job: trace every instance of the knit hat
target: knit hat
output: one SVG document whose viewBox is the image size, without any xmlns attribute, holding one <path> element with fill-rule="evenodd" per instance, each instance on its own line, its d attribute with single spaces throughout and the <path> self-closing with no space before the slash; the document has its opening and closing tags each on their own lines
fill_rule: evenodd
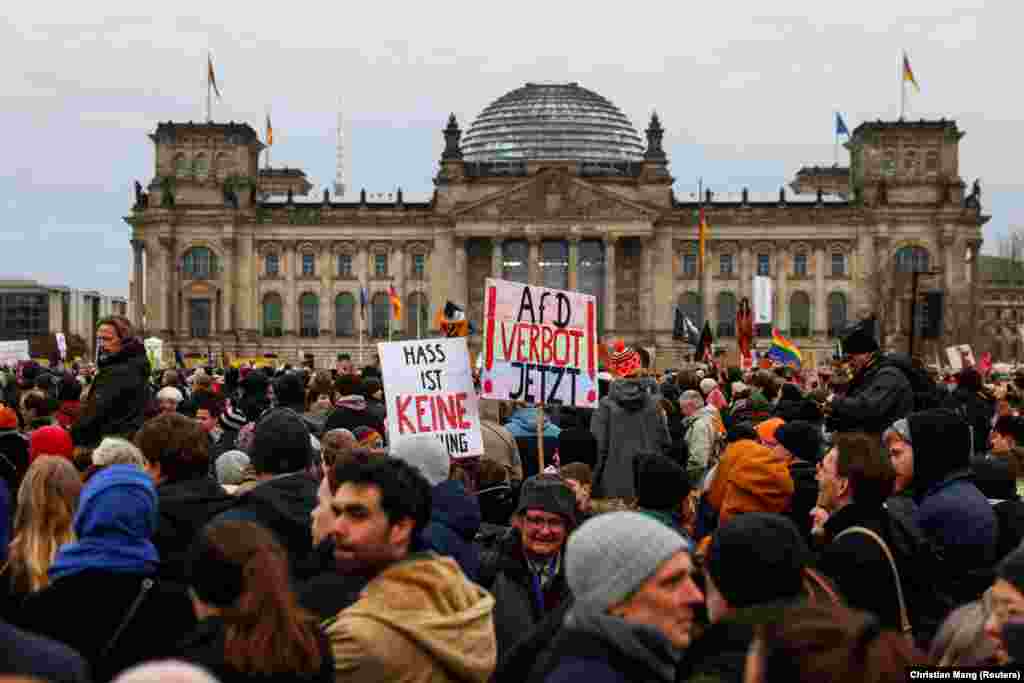
<svg viewBox="0 0 1024 683">
<path fill-rule="evenodd" d="M 869 321 L 862 321 L 850 328 L 841 340 L 841 347 L 844 355 L 864 353 L 871 353 L 879 350 L 879 346 L 873 334 L 873 324 L 869 324 Z"/>
<path fill-rule="evenodd" d="M 1024 592 L 1024 546 L 1020 546 L 1007 555 L 996 567 L 996 577 L 1005 580 L 1011 584 L 1019 591 Z"/>
<path fill-rule="evenodd" d="M 777 441 L 777 429 L 786 423 L 780 418 L 770 418 L 759 423 L 756 428 L 756 432 L 762 441 L 769 441 L 773 440 Z"/>
<path fill-rule="evenodd" d="M 883 434 L 883 441 L 889 438 L 890 434 L 897 436 L 902 440 L 908 443 L 912 444 L 912 440 L 910 431 L 909 424 L 906 418 L 902 418 L 895 421 Z"/>
<path fill-rule="evenodd" d="M 353 429 L 353 435 L 357 440 L 360 447 L 367 448 L 379 448 L 382 444 L 382 437 L 374 428 L 364 426 Z"/>
<path fill-rule="evenodd" d="M 576 524 L 575 509 L 576 501 L 574 493 L 562 479 L 548 475 L 535 475 L 525 480 L 521 487 L 519 501 L 515 514 L 518 515 L 532 509 L 562 516 L 572 525 Z"/>
<path fill-rule="evenodd" d="M 641 359 L 639 354 L 632 347 L 626 347 L 622 340 L 616 340 L 612 345 L 609 351 L 609 369 L 615 377 L 622 378 L 630 377 L 638 373 L 641 368 Z"/>
<path fill-rule="evenodd" d="M 74 447 L 69 433 L 62 427 L 55 425 L 39 427 L 31 433 L 29 461 L 33 462 L 37 457 L 44 455 L 62 456 L 69 459 L 73 456 Z"/>
<path fill-rule="evenodd" d="M 238 431 L 247 423 L 246 416 L 235 410 L 234 406 L 229 402 L 225 406 L 219 417 L 219 423 L 223 429 L 231 431 Z"/>
<path fill-rule="evenodd" d="M 450 458 L 445 447 L 438 438 L 430 434 L 419 434 L 400 440 L 391 447 L 390 455 L 405 462 L 418 470 L 425 477 L 432 487 L 437 485 L 449 479 L 450 465 Z"/>
<path fill-rule="evenodd" d="M 707 377 L 700 381 L 699 386 L 700 391 L 705 397 L 718 386 L 717 382 L 713 378 Z"/>
<path fill-rule="evenodd" d="M 578 606 L 604 612 L 631 596 L 655 573 L 662 564 L 680 552 L 689 552 L 690 546 L 684 537 L 658 520 L 636 512 L 620 511 L 597 515 L 586 522 L 569 537 L 566 555 L 566 578 Z"/>
<path fill-rule="evenodd" d="M 256 424 L 249 452 L 252 465 L 259 473 L 280 474 L 300 471 L 309 465 L 312 457 L 312 447 L 309 431 L 299 416 L 291 410 L 283 409 L 276 409 L 269 412 Z"/>
<path fill-rule="evenodd" d="M 678 509 L 681 501 L 689 495 L 691 485 L 685 470 L 673 460 L 661 454 L 650 453 L 638 458 L 635 463 L 636 471 L 638 502 L 641 508 L 656 510 L 671 510 Z"/>
<path fill-rule="evenodd" d="M 6 406 L 0 406 L 0 429 L 17 429 L 18 425 L 18 419 L 16 413 L 10 408 Z"/>
<path fill-rule="evenodd" d="M 737 516 L 715 532 L 705 562 L 705 567 L 719 591 L 732 608 L 741 608 L 783 600 L 790 600 L 800 595 L 803 585 L 803 569 L 808 565 L 810 553 L 799 531 L 790 519 L 778 514 L 751 512 Z"/>
<path fill-rule="evenodd" d="M 231 450 L 224 453 L 216 459 L 215 464 L 216 475 L 219 483 L 223 485 L 239 485 L 245 480 L 245 471 L 249 467 L 251 462 L 249 456 L 242 451 L 238 450 Z"/>
<path fill-rule="evenodd" d="M 822 436 L 821 429 L 808 422 L 799 420 L 786 423 L 778 427 L 775 432 L 775 440 L 784 447 L 798 459 L 817 464 L 821 457 Z"/>
<path fill-rule="evenodd" d="M 907 422 L 912 438 L 915 456 L 912 484 L 916 495 L 924 496 L 929 488 L 953 472 L 969 468 L 972 445 L 971 428 L 961 415 L 946 409 L 933 409 L 914 413 L 907 416 Z"/>
</svg>

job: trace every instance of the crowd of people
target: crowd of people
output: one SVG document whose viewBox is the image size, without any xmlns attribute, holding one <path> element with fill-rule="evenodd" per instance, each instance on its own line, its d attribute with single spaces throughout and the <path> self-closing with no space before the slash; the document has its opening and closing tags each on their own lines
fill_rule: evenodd
<svg viewBox="0 0 1024 683">
<path fill-rule="evenodd" d="M 844 369 L 809 376 L 790 366 L 741 370 L 703 362 L 656 374 L 643 350 L 618 345 L 600 376 L 600 401 L 594 409 L 481 401 L 482 457 L 453 459 L 431 434 L 388 442 L 386 390 L 377 364 L 358 369 L 344 353 L 330 371 L 304 367 L 153 369 L 126 318 L 101 320 L 97 366 L 26 365 L 0 380 L 0 672 L 54 681 L 357 681 L 589 683 L 632 681 L 877 683 L 906 680 L 908 667 L 981 667 L 1008 672 L 1024 655 L 1024 417 L 1018 417 L 1024 374 L 996 382 L 967 367 L 949 384 L 906 356 L 881 351 L 868 325 L 856 325 L 843 337 Z"/>
</svg>

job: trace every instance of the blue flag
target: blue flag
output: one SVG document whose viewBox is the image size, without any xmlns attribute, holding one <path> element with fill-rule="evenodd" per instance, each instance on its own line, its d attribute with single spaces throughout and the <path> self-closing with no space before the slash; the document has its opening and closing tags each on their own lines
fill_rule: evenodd
<svg viewBox="0 0 1024 683">
<path fill-rule="evenodd" d="M 836 112 L 836 135 L 844 135 L 849 136 L 849 131 L 840 113 Z"/>
<path fill-rule="evenodd" d="M 360 314 L 363 319 L 365 319 L 365 310 L 368 303 L 368 293 L 366 287 L 360 287 Z"/>
</svg>

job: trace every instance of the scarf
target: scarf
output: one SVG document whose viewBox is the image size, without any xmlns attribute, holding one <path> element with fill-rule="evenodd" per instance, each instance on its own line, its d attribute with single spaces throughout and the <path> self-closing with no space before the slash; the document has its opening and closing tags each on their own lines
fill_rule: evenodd
<svg viewBox="0 0 1024 683">
<path fill-rule="evenodd" d="M 621 618 L 598 612 L 578 604 L 570 610 L 565 620 L 566 627 L 594 635 L 606 643 L 607 647 L 617 650 L 630 659 L 641 661 L 664 681 L 671 683 L 675 681 L 678 665 L 684 652 L 674 647 L 656 628 L 646 625 L 630 623 Z"/>
</svg>

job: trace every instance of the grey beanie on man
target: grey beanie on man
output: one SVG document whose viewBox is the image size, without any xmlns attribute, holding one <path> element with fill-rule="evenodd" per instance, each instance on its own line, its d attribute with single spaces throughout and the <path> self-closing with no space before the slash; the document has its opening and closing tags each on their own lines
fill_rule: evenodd
<svg viewBox="0 0 1024 683">
<path fill-rule="evenodd" d="M 639 589 L 647 579 L 654 575 L 662 564 L 680 552 L 691 550 L 688 541 L 680 534 L 654 518 L 636 512 L 623 511 L 600 514 L 587 521 L 569 537 L 566 556 L 566 577 L 577 604 L 584 608 L 605 612 L 609 608 L 624 601 Z"/>
</svg>

